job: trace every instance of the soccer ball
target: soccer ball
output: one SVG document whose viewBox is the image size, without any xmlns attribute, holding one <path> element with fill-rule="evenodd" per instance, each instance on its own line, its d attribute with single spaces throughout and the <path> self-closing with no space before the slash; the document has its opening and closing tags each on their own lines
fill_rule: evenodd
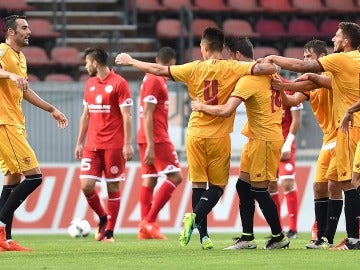
<svg viewBox="0 0 360 270">
<path fill-rule="evenodd" d="M 91 228 L 89 222 L 86 220 L 81 218 L 77 218 L 73 220 L 72 221 L 68 228 L 68 232 L 70 236 L 74 238 L 79 237 L 84 237 L 88 236 L 91 230 Z"/>
</svg>

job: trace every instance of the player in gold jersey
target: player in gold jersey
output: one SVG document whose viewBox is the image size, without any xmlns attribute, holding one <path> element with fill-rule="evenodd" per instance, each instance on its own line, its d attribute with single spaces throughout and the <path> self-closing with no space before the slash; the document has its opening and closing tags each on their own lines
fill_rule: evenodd
<svg viewBox="0 0 360 270">
<path fill-rule="evenodd" d="M 194 228 L 198 228 L 200 235 L 200 240 L 203 249 L 213 249 L 213 244 L 208 235 L 206 222 L 207 216 L 223 194 L 223 190 L 228 181 L 230 162 L 231 146 L 229 134 L 232 130 L 233 118 L 224 118 L 205 114 L 200 112 L 192 112 L 189 121 L 186 142 L 186 147 L 189 170 L 189 179 L 192 183 L 193 192 L 192 199 L 193 213 L 186 213 L 183 220 L 184 228 L 180 235 L 180 244 L 185 247 L 189 242 Z M 273 74 L 277 69 L 270 64 L 254 65 L 254 63 L 240 63 L 234 60 L 223 60 L 222 52 L 224 43 L 224 32 L 215 28 L 206 28 L 203 33 L 200 45 L 204 61 L 195 61 L 181 65 L 163 66 L 153 63 L 138 61 L 123 53 L 117 56 L 115 62 L 122 65 L 131 65 L 143 71 L 157 75 L 170 77 L 174 80 L 183 82 L 187 84 L 189 96 L 193 100 L 198 97 L 210 104 L 225 104 L 239 78 L 245 75 L 256 74 Z"/>
<path fill-rule="evenodd" d="M 324 88 L 319 88 L 311 91 L 301 92 L 297 92 L 290 96 L 283 94 L 283 103 L 289 106 L 293 106 L 302 102 L 309 100 L 314 115 L 323 133 L 323 144 L 317 160 L 316 174 L 313 186 L 314 194 L 315 217 L 316 219 L 313 228 L 316 226 L 317 230 L 313 230 L 313 240 L 305 246 L 309 249 L 324 249 L 333 246 L 333 242 L 343 205 L 341 183 L 335 179 L 338 179 L 335 161 L 336 131 L 333 115 L 333 93 L 331 90 L 331 82 L 329 81 L 328 89 Z M 321 57 L 327 55 L 327 46 L 326 42 L 314 39 L 305 44 L 304 49 L 304 61 L 316 60 Z M 308 89 L 302 84 L 301 77 L 294 82 L 284 83 L 279 80 L 273 81 L 272 86 L 277 90 L 297 90 Z"/>
<path fill-rule="evenodd" d="M 0 43 L 0 139 L 1 143 L 0 154 L 0 166 L 4 176 L 4 183 L 0 199 L 0 250 L 21 251 L 30 251 L 31 249 L 22 247 L 12 240 L 11 231 L 13 216 L 15 211 L 20 205 L 42 182 L 42 175 L 34 152 L 27 140 L 25 128 L 25 117 L 22 111 L 22 100 L 23 98 L 32 104 L 50 113 L 52 117 L 56 120 L 59 128 L 64 128 L 68 125 L 68 121 L 64 114 L 52 105 L 40 98 L 34 91 L 30 89 L 27 80 L 27 69 L 25 56 L 20 50 L 29 44 L 29 39 L 31 32 L 25 17 L 16 15 L 12 15 L 4 19 L 5 43 Z M 21 182 L 22 176 L 26 178 Z"/>
<path fill-rule="evenodd" d="M 282 104 L 279 92 L 271 90 L 271 82 L 272 76 L 245 76 L 239 79 L 232 94 L 226 104 L 218 105 L 205 104 L 204 100 L 198 99 L 192 102 L 192 109 L 196 111 L 233 119 L 236 108 L 244 101 L 248 120 L 241 132 L 248 137 L 248 141 L 244 147 L 241 155 L 240 172 L 236 187 L 240 202 L 239 206 L 240 214 L 243 230 L 242 236 L 234 239 L 234 244 L 223 250 L 255 249 L 257 245 L 254 241 L 253 223 L 255 210 L 255 200 L 257 201 L 271 229 L 272 235 L 271 239 L 266 243 L 265 249 L 277 249 L 289 246 L 289 239 L 283 234 L 279 218 L 275 204 L 268 191 L 268 186 L 271 181 L 276 181 L 277 170 L 283 143 L 283 137 L 281 125 L 282 119 Z M 253 46 L 247 38 L 232 38 L 227 41 L 227 46 L 230 51 L 230 55 L 235 59 L 248 62 L 254 62 L 253 57 Z M 245 51 L 244 47 L 249 47 Z"/>
<path fill-rule="evenodd" d="M 339 128 L 342 120 L 348 108 L 360 98 L 359 84 L 360 64 L 360 52 L 358 48 L 360 44 L 360 25 L 350 22 L 341 22 L 335 35 L 332 39 L 334 43 L 334 53 L 323 57 L 315 61 L 306 61 L 278 56 L 269 56 L 258 62 L 270 62 L 278 65 L 285 69 L 297 72 L 311 72 L 318 73 L 323 71 L 330 73 L 333 96 L 334 120 L 337 130 L 336 149 L 336 164 L 338 175 L 338 179 L 344 192 L 344 204 L 347 234 L 347 238 L 343 240 L 340 244 L 330 249 L 339 250 L 356 249 L 360 247 L 359 232 L 360 200 L 355 187 L 352 183 L 352 170 L 355 151 L 357 144 L 360 139 L 360 113 L 358 112 L 353 114 L 353 126 L 345 133 Z M 307 78 L 316 84 L 321 80 L 321 75 L 317 74 L 309 74 Z"/>
</svg>

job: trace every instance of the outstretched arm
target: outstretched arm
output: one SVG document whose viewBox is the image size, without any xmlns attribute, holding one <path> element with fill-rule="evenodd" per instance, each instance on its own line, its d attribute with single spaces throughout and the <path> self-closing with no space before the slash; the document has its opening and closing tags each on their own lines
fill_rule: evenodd
<svg viewBox="0 0 360 270">
<path fill-rule="evenodd" d="M 115 63 L 118 65 L 123 65 L 132 66 L 144 72 L 149 73 L 160 76 L 165 76 L 169 77 L 170 75 L 168 70 L 168 66 L 161 65 L 156 63 L 145 62 L 137 60 L 133 58 L 128 54 L 124 53 L 121 53 L 116 56 Z"/>
<path fill-rule="evenodd" d="M 261 62 L 268 62 L 273 63 L 279 66 L 284 69 L 296 72 L 300 72 L 303 73 L 308 72 L 312 72 L 317 73 L 322 71 L 322 69 L 318 62 L 313 60 L 311 61 L 304 61 L 299 59 L 293 58 L 289 58 L 281 56 L 273 55 L 271 55 L 259 60 Z"/>
<path fill-rule="evenodd" d="M 213 115 L 225 117 L 229 117 L 234 111 L 240 105 L 242 101 L 240 98 L 232 97 L 230 97 L 226 104 L 222 105 L 209 105 L 202 103 L 200 99 L 198 98 L 195 100 L 191 102 L 191 106 L 192 110 L 202 112 Z"/>
<path fill-rule="evenodd" d="M 23 92 L 23 96 L 25 100 L 34 105 L 50 113 L 55 120 L 57 121 L 58 125 L 58 127 L 63 129 L 67 127 L 68 125 L 68 120 L 64 114 L 54 106 L 51 104 L 47 102 L 37 95 L 33 90 L 29 88 L 28 90 Z"/>
</svg>

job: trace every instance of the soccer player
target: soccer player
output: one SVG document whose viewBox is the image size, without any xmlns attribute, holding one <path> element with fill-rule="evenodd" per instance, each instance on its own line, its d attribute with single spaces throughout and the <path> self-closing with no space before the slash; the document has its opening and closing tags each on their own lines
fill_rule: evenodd
<svg viewBox="0 0 360 270">
<path fill-rule="evenodd" d="M 189 242 L 194 228 L 198 228 L 200 235 L 200 241 L 203 249 L 213 249 L 213 244 L 208 235 L 206 218 L 208 214 L 217 203 L 222 195 L 225 187 L 228 182 L 231 150 L 230 134 L 233 124 L 233 118 L 224 118 L 210 115 L 199 112 L 192 112 L 189 121 L 186 142 L 186 148 L 189 170 L 189 179 L 192 183 L 193 192 L 192 199 L 193 213 L 185 213 L 183 221 L 184 227 L 180 235 L 180 244 L 185 247 Z M 159 64 L 143 62 L 132 58 L 128 54 L 122 53 L 117 56 L 115 62 L 122 65 L 131 65 L 143 71 L 157 75 L 170 77 L 174 80 L 183 82 L 187 84 L 189 95 L 192 100 L 198 97 L 210 104 L 225 104 L 239 78 L 249 74 L 270 74 L 276 72 L 276 68 L 270 64 L 258 66 L 254 63 L 239 63 L 234 60 L 223 60 L 222 52 L 224 41 L 224 32 L 216 28 L 206 28 L 203 33 L 200 45 L 204 61 L 195 61 L 181 65 L 165 66 Z"/>
<path fill-rule="evenodd" d="M 173 192 L 183 179 L 176 150 L 170 140 L 168 132 L 169 96 L 166 82 L 167 78 L 163 76 L 156 76 L 147 72 L 144 77 L 140 91 L 140 126 L 137 135 L 137 140 L 141 164 L 143 181 L 141 186 L 139 199 L 141 211 L 141 220 L 139 227 L 138 239 L 166 239 L 166 237 L 161 233 L 156 221 L 159 212 L 170 199 Z M 159 49 L 156 59 L 156 63 L 166 66 L 170 66 L 176 64 L 176 53 L 171 47 L 163 47 Z M 157 184 L 158 177 L 163 175 L 167 176 L 153 197 L 154 189 Z"/>
<path fill-rule="evenodd" d="M 42 182 L 42 176 L 36 156 L 26 137 L 25 124 L 25 117 L 22 110 L 22 102 L 23 98 L 32 104 L 50 113 L 53 118 L 57 121 L 59 128 L 64 128 L 68 125 L 68 121 L 65 115 L 52 105 L 42 99 L 29 87 L 27 79 L 27 70 L 26 59 L 21 50 L 23 47 L 28 46 L 31 32 L 25 16 L 12 15 L 3 19 L 4 23 L 5 43 L 0 43 L 0 139 L 1 143 L 0 152 L 0 163 L 1 169 L 4 175 L 4 182 L 0 200 L 0 250 L 21 251 L 31 251 L 31 248 L 26 248 L 13 241 L 11 233 L 13 217 L 15 211 L 21 204 Z M 23 181 L 20 180 L 24 177 Z"/>
<path fill-rule="evenodd" d="M 268 188 L 270 181 L 276 181 L 276 175 L 280 158 L 280 154 L 283 143 L 283 138 L 281 126 L 282 116 L 282 106 L 280 93 L 271 89 L 271 82 L 272 76 L 244 76 L 239 79 L 234 90 L 226 104 L 216 105 L 205 103 L 199 99 L 191 102 L 192 110 L 220 117 L 228 117 L 233 119 L 236 108 L 244 101 L 248 120 L 244 126 L 242 133 L 249 139 L 243 149 L 240 164 L 240 172 L 236 187 L 240 202 L 239 205 L 240 214 L 243 230 L 242 236 L 234 239 L 235 243 L 223 250 L 255 249 L 257 245 L 254 241 L 253 223 L 255 210 L 255 200 L 257 201 L 271 229 L 272 235 L 270 239 L 265 245 L 265 249 L 278 249 L 288 247 L 290 242 L 287 236 L 283 234 L 276 206 L 269 193 Z M 253 46 L 247 38 L 233 38 L 226 43 L 230 51 L 230 55 L 236 59 L 248 62 L 254 62 L 253 57 Z"/>
<path fill-rule="evenodd" d="M 125 163 L 133 158 L 132 136 L 132 116 L 131 111 L 133 103 L 127 81 L 107 66 L 108 55 L 102 48 L 96 47 L 92 47 L 85 50 L 84 55 L 86 69 L 91 78 L 87 80 L 84 93 L 84 108 L 80 120 L 78 137 L 74 153 L 77 160 L 81 160 L 80 177 L 82 191 L 90 207 L 98 216 L 100 220 L 95 235 L 95 241 L 114 242 L 114 230 L 119 212 L 121 196 L 120 185 L 120 181 L 125 181 Z M 107 211 L 103 207 L 98 194 L 95 188 L 96 182 L 102 180 L 106 181 L 108 195 L 107 206 Z"/>
<path fill-rule="evenodd" d="M 335 151 L 336 151 L 336 164 L 338 175 L 338 180 L 341 184 L 341 188 L 344 192 L 344 204 L 346 224 L 347 236 L 340 244 L 330 249 L 339 250 L 356 249 L 359 245 L 359 223 L 358 218 L 360 215 L 360 199 L 355 187 L 352 183 L 352 168 L 356 146 L 360 138 L 360 113 L 353 113 L 353 126 L 349 131 L 345 133 L 339 128 L 342 120 L 348 108 L 360 98 L 359 87 L 360 53 L 358 49 L 360 42 L 360 25 L 350 22 L 341 22 L 335 35 L 332 39 L 334 43 L 334 53 L 320 58 L 317 60 L 306 61 L 278 56 L 267 56 L 262 62 L 267 61 L 274 63 L 285 69 L 297 72 L 312 72 L 317 73 L 325 71 L 330 73 L 333 96 L 334 119 L 337 130 L 337 135 Z M 307 77 L 315 83 L 319 81 L 321 75 L 317 74 L 311 74 Z"/>
<path fill-rule="evenodd" d="M 278 181 L 270 182 L 269 189 L 270 194 L 275 203 L 280 219 L 281 217 L 281 212 L 280 201 L 278 191 L 278 186 L 283 188 L 288 211 L 289 229 L 286 234 L 288 238 L 297 238 L 297 228 L 298 206 L 298 201 L 297 188 L 295 180 L 296 164 L 295 165 L 296 155 L 296 134 L 300 126 L 301 121 L 301 117 L 300 113 L 303 108 L 302 103 L 300 103 L 293 106 L 287 106 L 283 104 L 282 127 L 283 134 L 285 141 L 282 147 L 280 161 L 278 171 Z M 293 92 L 287 92 L 290 96 Z"/>
<path fill-rule="evenodd" d="M 289 105 L 295 105 L 308 99 L 313 112 L 323 133 L 323 144 L 317 161 L 316 176 L 313 186 L 314 194 L 315 216 L 316 220 L 314 224 L 317 228 L 317 232 L 313 235 L 313 241 L 307 244 L 305 248 L 312 249 L 324 249 L 333 246 L 333 241 L 342 209 L 343 204 L 341 187 L 337 181 L 331 179 L 338 179 L 335 161 L 336 129 L 333 116 L 333 93 L 331 90 L 331 81 L 327 76 L 328 82 L 327 88 L 322 87 L 311 91 L 301 92 L 297 92 L 291 96 L 283 95 L 283 103 Z M 305 44 L 304 49 L 304 61 L 316 60 L 321 57 L 327 55 L 327 46 L 326 42 L 314 39 Z M 296 83 L 285 83 L 278 81 L 272 83 L 273 87 L 280 90 L 281 88 L 295 90 L 301 88 L 306 89 L 313 88 L 313 83 L 307 88 L 306 85 L 302 85 L 301 76 Z"/>
</svg>

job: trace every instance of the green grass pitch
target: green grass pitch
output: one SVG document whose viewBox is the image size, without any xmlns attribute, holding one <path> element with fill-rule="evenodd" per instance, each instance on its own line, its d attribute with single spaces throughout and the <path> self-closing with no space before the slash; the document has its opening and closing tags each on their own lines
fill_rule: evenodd
<svg viewBox="0 0 360 270">
<path fill-rule="evenodd" d="M 359 250 L 350 251 L 306 250 L 304 246 L 310 238 L 310 233 L 300 233 L 299 238 L 291 241 L 289 250 L 263 250 L 266 234 L 256 234 L 257 250 L 249 250 L 225 251 L 221 249 L 232 244 L 231 238 L 236 234 L 211 233 L 211 238 L 215 245 L 215 249 L 203 251 L 199 243 L 199 235 L 195 233 L 187 247 L 180 247 L 177 234 L 168 234 L 168 240 L 152 240 L 138 241 L 135 234 L 123 234 L 119 233 L 115 235 L 116 243 L 95 242 L 92 234 L 85 238 L 72 238 L 67 235 L 15 235 L 15 240 L 22 244 L 33 248 L 33 252 L 0 252 L 0 259 L 1 269 L 31 270 L 70 269 L 82 270 L 105 269 L 161 269 L 174 270 L 179 269 L 183 270 L 192 269 L 230 269 L 249 270 L 253 269 L 264 270 L 300 270 L 317 269 L 315 270 L 357 269 L 360 263 Z M 338 243 L 345 234 L 339 231 L 335 242 Z"/>
</svg>

